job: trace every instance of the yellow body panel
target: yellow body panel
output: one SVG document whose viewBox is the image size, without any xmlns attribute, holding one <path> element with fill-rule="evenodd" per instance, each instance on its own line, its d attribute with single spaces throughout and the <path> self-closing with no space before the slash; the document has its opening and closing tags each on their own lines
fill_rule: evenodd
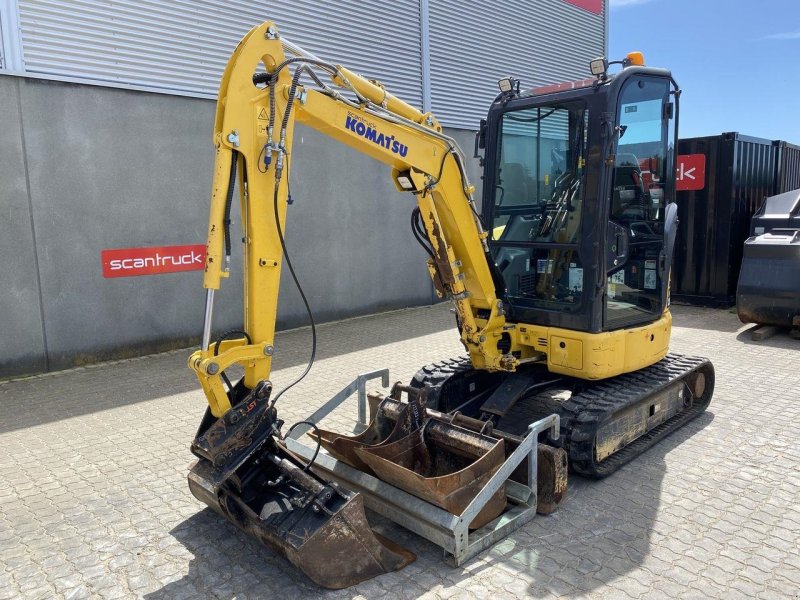
<svg viewBox="0 0 800 600">
<path fill-rule="evenodd" d="M 644 368 L 662 359 L 668 352 L 672 319 L 668 309 L 659 320 L 643 326 L 601 333 L 591 333 L 518 323 L 512 335 L 512 350 L 518 345 L 524 356 L 534 356 L 538 353 L 547 355 L 547 368 L 551 372 L 589 380 L 603 379 Z"/>
</svg>

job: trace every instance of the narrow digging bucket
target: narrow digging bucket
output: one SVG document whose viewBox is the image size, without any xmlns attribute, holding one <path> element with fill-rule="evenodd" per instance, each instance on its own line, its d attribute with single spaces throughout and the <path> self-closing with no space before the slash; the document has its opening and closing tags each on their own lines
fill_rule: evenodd
<svg viewBox="0 0 800 600">
<path fill-rule="evenodd" d="M 354 452 L 381 479 L 403 490 L 457 515 L 461 515 L 470 503 L 485 486 L 505 460 L 504 442 L 454 425 L 430 419 L 424 427 L 395 442 L 375 447 L 355 447 Z M 480 528 L 501 514 L 506 505 L 505 485 L 502 485 L 468 526 L 473 529 Z"/>
<path fill-rule="evenodd" d="M 191 450 L 200 459 L 191 467 L 188 478 L 190 490 L 194 496 L 241 529 L 284 556 L 318 585 L 332 589 L 345 588 L 379 575 L 403 568 L 415 559 L 415 555 L 372 531 L 367 520 L 362 495 L 314 475 L 306 462 L 289 451 L 274 433 L 278 415 L 269 404 L 269 390 L 261 394 L 254 392 L 219 419 L 213 420 L 208 412 Z"/>
<path fill-rule="evenodd" d="M 354 468 L 370 474 L 374 474 L 370 467 L 356 454 L 355 448 L 366 447 L 374 447 L 391 443 L 404 437 L 421 427 L 425 416 L 425 408 L 414 401 L 404 404 L 398 416 L 395 412 L 388 418 L 385 408 L 387 403 L 386 399 L 376 404 L 374 397 L 370 397 L 372 419 L 368 427 L 360 434 L 353 436 L 349 436 L 318 428 L 307 433 L 310 437 L 319 443 L 330 455 Z"/>
<path fill-rule="evenodd" d="M 271 489 L 264 485 L 256 496 L 250 489 L 243 495 L 228 481 L 218 479 L 219 471 L 205 460 L 200 460 L 192 468 L 189 475 L 189 487 L 195 497 L 206 504 L 245 532 L 284 556 L 318 586 L 331 589 L 343 589 L 382 574 L 402 569 L 416 559 L 413 553 L 372 531 L 366 519 L 362 495 L 322 481 L 305 472 L 305 479 L 299 484 L 300 476 L 290 478 Z M 297 501 L 305 497 L 305 504 Z"/>
</svg>

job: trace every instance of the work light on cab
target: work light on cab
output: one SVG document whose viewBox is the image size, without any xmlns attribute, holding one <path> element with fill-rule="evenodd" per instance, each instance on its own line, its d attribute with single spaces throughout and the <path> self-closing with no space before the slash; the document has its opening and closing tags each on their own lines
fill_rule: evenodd
<svg viewBox="0 0 800 600">
<path fill-rule="evenodd" d="M 520 85 L 520 80 L 513 77 L 509 76 L 503 78 L 498 81 L 498 86 L 500 90 L 503 94 L 514 92 L 518 92 Z"/>
</svg>

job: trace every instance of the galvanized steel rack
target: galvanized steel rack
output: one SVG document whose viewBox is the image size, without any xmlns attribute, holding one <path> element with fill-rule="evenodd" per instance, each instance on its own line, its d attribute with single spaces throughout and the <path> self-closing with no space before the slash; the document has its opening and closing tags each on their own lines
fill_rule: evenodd
<svg viewBox="0 0 800 600">
<path fill-rule="evenodd" d="M 538 499 L 536 481 L 538 466 L 537 450 L 539 434 L 548 430 L 552 439 L 557 439 L 559 430 L 559 417 L 555 414 L 531 424 L 521 443 L 507 459 L 461 515 L 455 515 L 341 462 L 322 452 L 315 459 L 313 469 L 322 477 L 336 482 L 363 495 L 366 507 L 443 548 L 447 562 L 455 566 L 459 566 L 528 522 L 536 515 Z M 367 405 L 366 382 L 380 378 L 384 388 L 389 386 L 389 370 L 383 369 L 360 375 L 306 420 L 316 423 L 329 414 L 351 396 L 357 392 L 358 419 L 357 427 L 360 432 L 367 426 L 366 409 Z M 510 507 L 502 515 L 480 529 L 470 531 L 468 525 L 504 483 Z M 286 440 L 287 449 L 305 459 L 310 461 L 315 451 L 296 440 L 311 427 L 304 425 L 296 428 Z M 526 485 L 509 480 L 511 473 L 523 462 L 528 457 Z"/>
</svg>

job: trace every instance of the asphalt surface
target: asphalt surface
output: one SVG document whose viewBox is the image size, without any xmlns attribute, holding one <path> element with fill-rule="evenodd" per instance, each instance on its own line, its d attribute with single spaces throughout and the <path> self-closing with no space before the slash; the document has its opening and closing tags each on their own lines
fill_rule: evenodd
<svg viewBox="0 0 800 600">
<path fill-rule="evenodd" d="M 419 555 L 417 561 L 405 569 L 341 591 L 327 592 L 312 585 L 284 559 L 256 544 L 195 500 L 186 487 L 186 472 L 192 458 L 188 450 L 206 403 L 186 364 L 186 350 L 0 383 L 0 600 L 11 598 L 385 598 L 574 598 L 800 598 L 800 402 L 800 342 L 781 333 L 759 344 L 752 341 L 733 313 L 674 306 L 673 351 L 710 357 L 717 371 L 716 391 L 709 411 L 607 479 L 596 482 L 572 476 L 567 501 L 554 515 L 537 518 L 461 568 L 448 567 L 437 547 L 378 518 L 378 528 Z M 408 380 L 420 365 L 463 352 L 447 305 L 389 313 L 320 326 L 319 358 L 309 376 L 281 400 L 281 416 L 289 423 L 306 416 L 360 373 L 388 366 L 394 380 Z M 278 334 L 274 381 L 279 388 L 303 369 L 310 345 L 307 329 Z M 327 427 L 351 428 L 356 410 L 350 402 L 326 422 Z"/>
</svg>

